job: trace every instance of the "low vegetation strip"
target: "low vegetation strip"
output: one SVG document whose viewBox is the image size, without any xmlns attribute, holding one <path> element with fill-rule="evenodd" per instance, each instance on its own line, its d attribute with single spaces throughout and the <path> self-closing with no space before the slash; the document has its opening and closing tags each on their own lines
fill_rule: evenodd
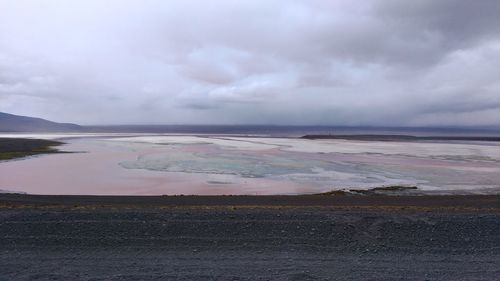
<svg viewBox="0 0 500 281">
<path fill-rule="evenodd" d="M 61 151 L 53 147 L 64 143 L 56 141 L 48 140 L 34 139 L 12 138 L 0 138 L 0 160 L 7 160 L 24 157 L 40 154 L 55 153 L 60 153 Z"/>
</svg>

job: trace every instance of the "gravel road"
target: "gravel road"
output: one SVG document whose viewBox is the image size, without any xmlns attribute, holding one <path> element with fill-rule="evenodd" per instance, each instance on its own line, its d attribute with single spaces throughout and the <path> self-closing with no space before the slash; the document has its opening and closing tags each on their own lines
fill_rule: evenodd
<svg viewBox="0 0 500 281">
<path fill-rule="evenodd" d="M 500 280 L 500 212 L 491 210 L 457 211 L 433 209 L 407 210 L 376 208 L 284 207 L 269 206 L 257 207 L 206 206 L 158 207 L 137 207 L 53 206 L 19 206 L 0 207 L 0 280 L 404 280 Z"/>
</svg>

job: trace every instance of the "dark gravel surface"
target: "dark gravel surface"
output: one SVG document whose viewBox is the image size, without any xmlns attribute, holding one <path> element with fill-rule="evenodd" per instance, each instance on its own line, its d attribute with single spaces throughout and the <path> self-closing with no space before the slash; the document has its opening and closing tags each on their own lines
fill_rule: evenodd
<svg viewBox="0 0 500 281">
<path fill-rule="evenodd" d="M 28 207 L 19 205 L 0 208 L 0 280 L 500 280 L 500 212 L 493 210 L 455 211 L 434 209 L 406 210 L 377 208 L 357 209 L 326 207 L 232 207 L 228 206 L 210 207 L 106 207 L 84 206 L 60 207 Z"/>
<path fill-rule="evenodd" d="M 414 196 L 384 196 L 380 195 L 368 196 L 351 196 L 303 195 L 241 196 L 108 196 L 70 195 L 37 195 L 15 194 L 0 194 L 0 206 L 11 206 L 15 207 L 22 206 L 47 207 L 58 206 L 79 206 L 100 207 L 104 206 L 117 207 L 160 207 L 203 206 L 254 206 L 269 207 L 290 206 L 347 207 L 383 207 L 406 208 L 425 208 L 491 210 L 500 210 L 500 195 L 446 195 L 434 196 L 430 195 Z"/>
</svg>

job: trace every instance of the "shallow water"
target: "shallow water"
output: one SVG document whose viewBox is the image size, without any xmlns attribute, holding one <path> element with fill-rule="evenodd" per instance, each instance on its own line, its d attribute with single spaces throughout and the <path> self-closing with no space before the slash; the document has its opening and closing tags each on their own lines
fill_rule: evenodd
<svg viewBox="0 0 500 281">
<path fill-rule="evenodd" d="M 199 194 L 289 194 L 314 193 L 347 188 L 369 188 L 391 185 L 416 185 L 422 193 L 496 193 L 500 191 L 500 143 L 484 142 L 437 143 L 375 142 L 332 140 L 310 140 L 287 138 L 256 138 L 211 136 L 149 136 L 111 137 L 92 135 L 91 139 L 84 136 L 66 140 L 67 144 L 60 149 L 79 153 L 47 155 L 0 163 L 0 190 L 21 191 L 36 194 L 101 194 L 124 195 Z M 44 134 L 45 138 L 55 137 Z"/>
</svg>

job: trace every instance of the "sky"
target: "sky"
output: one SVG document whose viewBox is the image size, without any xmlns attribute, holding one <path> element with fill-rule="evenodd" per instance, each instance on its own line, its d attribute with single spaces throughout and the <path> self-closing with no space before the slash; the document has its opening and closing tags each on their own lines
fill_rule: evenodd
<svg viewBox="0 0 500 281">
<path fill-rule="evenodd" d="M 417 0 L 413 1 L 385 0 L 352 1 L 316 0 L 219 0 L 209 1 L 187 0 L 59 0 L 0 0 L 0 111 L 80 124 L 235 124 L 433 126 L 500 126 L 500 0 Z"/>
</svg>

